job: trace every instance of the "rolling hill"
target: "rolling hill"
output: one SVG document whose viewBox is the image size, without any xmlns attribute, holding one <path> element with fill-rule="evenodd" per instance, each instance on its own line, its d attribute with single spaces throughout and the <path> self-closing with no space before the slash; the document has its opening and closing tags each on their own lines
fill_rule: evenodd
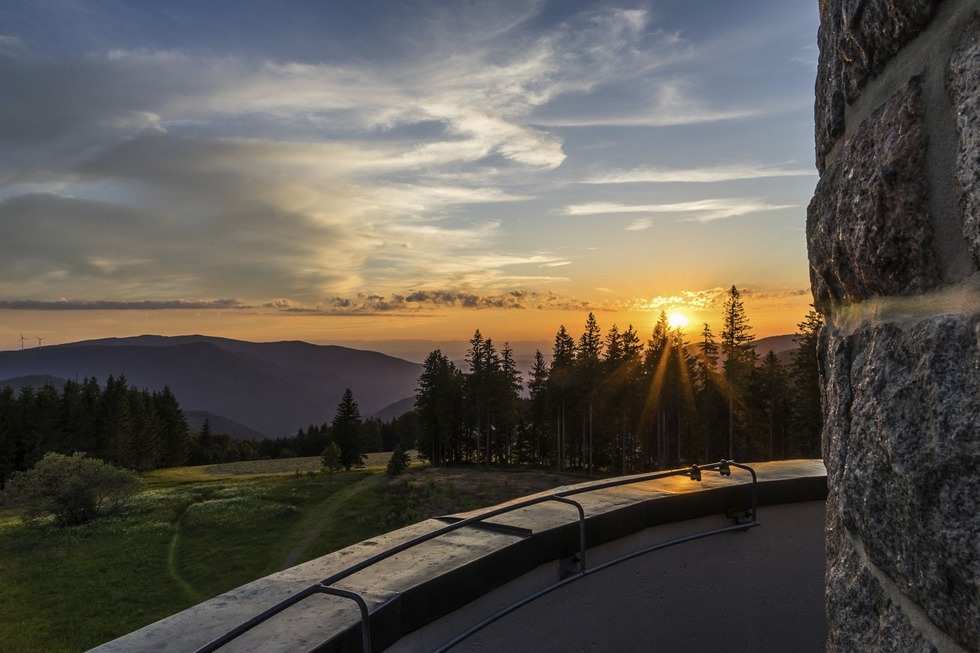
<svg viewBox="0 0 980 653">
<path fill-rule="evenodd" d="M 169 385 L 185 411 L 202 411 L 231 420 L 266 436 L 293 435 L 298 428 L 330 421 L 345 389 L 350 387 L 363 415 L 368 416 L 413 395 L 422 365 L 370 351 L 294 341 L 259 343 L 196 335 L 172 337 L 146 335 L 128 338 L 115 338 L 0 352 L 0 379 L 42 375 L 79 380 L 92 376 L 104 383 L 107 376 L 124 376 L 130 385 L 155 391 Z"/>
</svg>

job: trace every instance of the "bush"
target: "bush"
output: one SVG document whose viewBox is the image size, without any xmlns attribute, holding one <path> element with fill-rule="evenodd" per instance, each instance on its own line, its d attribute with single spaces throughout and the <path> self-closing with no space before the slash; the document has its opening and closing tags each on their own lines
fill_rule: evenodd
<svg viewBox="0 0 980 653">
<path fill-rule="evenodd" d="M 404 472 L 408 467 L 410 458 L 400 441 L 396 446 L 387 465 L 386 472 L 389 477 L 394 477 Z"/>
<path fill-rule="evenodd" d="M 332 441 L 326 446 L 321 455 L 321 462 L 322 468 L 332 474 L 341 468 L 341 450 L 337 443 Z"/>
<path fill-rule="evenodd" d="M 83 523 L 100 515 L 117 509 L 122 502 L 140 490 L 141 482 L 134 472 L 115 467 L 101 460 L 86 457 L 84 453 L 76 453 L 71 456 L 48 452 L 31 470 L 13 473 L 8 485 L 0 497 L 4 503 L 20 508 L 22 516 L 28 520 L 36 520 L 48 514 L 53 515 L 58 525 L 74 525 Z"/>
</svg>

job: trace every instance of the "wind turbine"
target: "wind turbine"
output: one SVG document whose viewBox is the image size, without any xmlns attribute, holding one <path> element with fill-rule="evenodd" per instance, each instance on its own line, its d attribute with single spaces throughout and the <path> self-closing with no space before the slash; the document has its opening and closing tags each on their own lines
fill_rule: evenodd
<svg viewBox="0 0 980 653">
<path fill-rule="evenodd" d="M 22 351 L 24 348 L 24 344 L 23 344 L 26 339 L 23 335 L 21 332 L 20 337 L 20 347 Z"/>
<path fill-rule="evenodd" d="M 43 340 L 47 338 L 45 337 L 36 337 L 36 338 L 38 341 L 38 347 L 40 347 Z"/>
</svg>

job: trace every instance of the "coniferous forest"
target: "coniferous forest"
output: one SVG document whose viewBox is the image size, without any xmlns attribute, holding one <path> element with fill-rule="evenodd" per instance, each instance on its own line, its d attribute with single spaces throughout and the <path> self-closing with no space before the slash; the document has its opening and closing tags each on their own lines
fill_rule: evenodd
<svg viewBox="0 0 980 653">
<path fill-rule="evenodd" d="M 68 380 L 60 392 L 50 383 L 38 388 L 27 386 L 16 392 L 9 386 L 0 387 L 0 489 L 12 472 L 30 468 L 48 452 L 69 454 L 80 451 L 119 466 L 141 471 L 186 464 L 190 453 L 191 439 L 185 418 L 176 398 L 167 387 L 157 393 L 134 388 L 122 376 L 108 378 L 104 386 L 92 377 L 79 382 Z"/>
<path fill-rule="evenodd" d="M 426 358 L 415 402 L 419 420 L 418 453 L 435 464 L 521 464 L 621 474 L 729 458 L 746 461 L 820 456 L 821 417 L 816 342 L 822 320 L 812 309 L 799 325 L 798 348 L 787 366 L 772 352 L 760 358 L 739 290 L 732 286 L 724 303 L 722 332 L 715 334 L 706 323 L 691 340 L 662 313 L 650 336 L 644 339 L 630 324 L 625 330 L 613 325 L 604 333 L 591 313 L 577 339 L 562 324 L 557 331 L 549 360 L 538 350 L 525 387 L 507 343 L 499 351 L 491 339 L 477 331 L 470 342 L 464 371 L 436 349 Z"/>
<path fill-rule="evenodd" d="M 604 333 L 591 313 L 577 339 L 563 325 L 558 328 L 549 358 L 539 350 L 525 380 L 507 343 L 500 349 L 478 330 L 469 342 L 465 371 L 436 349 L 427 356 L 418 382 L 415 410 L 385 424 L 376 419 L 362 420 L 350 390 L 341 400 L 334 422 L 300 428 L 294 436 L 256 441 L 239 440 L 212 431 L 207 420 L 198 432 L 191 432 L 176 398 L 168 388 L 155 392 L 129 386 L 124 377 L 109 377 L 103 387 L 95 378 L 67 382 L 61 391 L 51 386 L 0 389 L 0 490 L 13 472 L 29 469 L 48 452 L 85 454 L 136 471 L 254 459 L 321 455 L 332 441 L 340 446 L 342 467 L 357 466 L 362 453 L 417 447 L 420 456 L 436 465 L 470 464 L 521 465 L 621 474 L 729 458 L 745 461 L 820 456 L 821 417 L 816 344 L 822 318 L 812 309 L 798 326 L 798 347 L 786 365 L 772 351 L 760 358 L 739 291 L 733 285 L 724 303 L 722 332 L 715 334 L 706 323 L 693 337 L 670 325 L 664 312 L 646 339 L 630 325 L 623 330 L 614 324 Z"/>
<path fill-rule="evenodd" d="M 49 452 L 68 454 L 80 452 L 117 466 L 141 472 L 168 467 L 211 464 L 249 460 L 321 455 L 326 446 L 336 439 L 341 446 L 345 468 L 358 464 L 361 454 L 393 448 L 397 438 L 412 443 L 415 438 L 415 414 L 411 413 L 385 424 L 375 419 L 361 420 L 353 395 L 344 394 L 337 413 L 348 418 L 343 424 L 327 423 L 300 428 L 294 436 L 255 441 L 236 439 L 225 433 L 215 433 L 206 419 L 199 431 L 191 431 L 177 399 L 168 387 L 157 393 L 130 386 L 124 376 L 110 376 L 103 386 L 94 378 L 66 382 L 61 390 L 48 382 L 39 387 L 25 386 L 16 391 L 10 386 L 0 386 L 0 491 L 13 472 L 30 469 Z"/>
</svg>

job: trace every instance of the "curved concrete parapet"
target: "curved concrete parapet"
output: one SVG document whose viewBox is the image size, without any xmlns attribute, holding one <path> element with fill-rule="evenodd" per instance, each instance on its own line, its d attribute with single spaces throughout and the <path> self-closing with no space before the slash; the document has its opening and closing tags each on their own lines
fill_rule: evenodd
<svg viewBox="0 0 980 653">
<path fill-rule="evenodd" d="M 736 631 L 716 635 L 722 640 L 735 635 L 749 643 L 735 650 L 821 650 L 826 634 L 823 613 L 823 502 L 826 496 L 826 473 L 820 460 L 754 463 L 760 528 L 725 534 L 611 565 L 617 557 L 741 522 L 746 527 L 752 502 L 750 474 L 736 469 L 730 478 L 706 471 L 699 482 L 678 476 L 607 488 L 602 481 L 567 487 L 584 511 L 586 570 L 609 564 L 610 571 L 582 575 L 579 557 L 580 527 L 578 508 L 554 500 L 521 507 L 415 545 L 330 585 L 360 595 L 370 613 L 372 651 L 431 651 L 493 613 L 565 578 L 582 577 L 526 605 L 452 650 L 648 650 L 647 626 L 657 622 L 663 650 L 676 650 L 666 643 L 673 637 L 682 645 L 689 633 L 667 634 L 665 626 L 687 623 L 706 624 L 705 600 L 688 604 L 672 600 L 696 588 L 715 597 L 716 627 Z M 477 513 L 430 520 L 358 544 L 248 584 L 99 647 L 96 651 L 195 651 L 268 608 L 380 553 Z M 361 618 L 352 600 L 313 593 L 307 598 L 286 609 L 224 646 L 220 651 L 304 651 L 361 650 Z M 613 642 L 606 626 L 616 622 L 619 639 Z M 774 617 L 763 632 L 759 628 L 766 614 Z"/>
</svg>

